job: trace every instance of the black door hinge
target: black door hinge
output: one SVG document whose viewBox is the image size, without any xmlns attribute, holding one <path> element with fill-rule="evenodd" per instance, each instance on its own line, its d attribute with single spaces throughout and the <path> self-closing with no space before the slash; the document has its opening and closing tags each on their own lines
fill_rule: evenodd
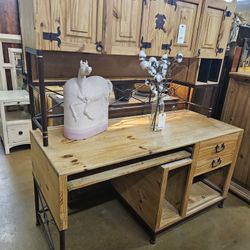
<svg viewBox="0 0 250 250">
<path fill-rule="evenodd" d="M 151 48 L 151 43 L 147 42 L 144 42 L 144 40 L 143 35 L 141 39 L 141 44 L 140 49 L 147 49 Z"/>
<path fill-rule="evenodd" d="M 175 11 L 177 8 L 177 0 L 165 0 L 165 3 L 175 6 Z"/>
<path fill-rule="evenodd" d="M 57 45 L 60 49 L 61 41 L 60 36 L 61 34 L 60 27 L 57 27 L 57 33 L 43 32 L 43 39 L 46 40 L 53 41 L 57 41 Z"/>
<path fill-rule="evenodd" d="M 172 39 L 169 44 L 162 44 L 162 50 L 169 51 L 169 55 L 171 53 L 172 47 L 171 49 L 172 45 Z"/>
<path fill-rule="evenodd" d="M 218 54 L 222 54 L 224 51 L 224 49 L 222 48 L 217 47 L 216 50 L 216 57 Z"/>
</svg>

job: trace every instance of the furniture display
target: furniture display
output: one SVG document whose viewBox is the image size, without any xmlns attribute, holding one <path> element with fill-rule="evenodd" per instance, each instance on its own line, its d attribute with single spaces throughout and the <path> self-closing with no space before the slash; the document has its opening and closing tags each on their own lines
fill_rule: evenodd
<svg viewBox="0 0 250 250">
<path fill-rule="evenodd" d="M 230 124 L 243 128 L 245 131 L 243 137 L 242 144 L 240 149 L 238 158 L 236 163 L 236 167 L 233 175 L 232 182 L 230 189 L 237 194 L 243 198 L 250 202 L 250 143 L 249 139 L 250 127 L 250 121 L 249 117 L 250 109 L 250 74 L 241 72 L 234 72 L 230 74 L 230 80 L 224 105 L 222 113 L 221 120 Z"/>
<path fill-rule="evenodd" d="M 9 154 L 11 148 L 19 145 L 30 144 L 30 140 L 29 131 L 31 127 L 30 115 L 27 109 L 27 105 L 29 105 L 29 95 L 27 91 L 23 90 L 15 90 L 11 91 L 0 91 L 0 116 L 1 114 L 0 121 L 0 135 L 3 142 L 6 154 Z"/>
<path fill-rule="evenodd" d="M 119 0 L 69 1 L 65 0 L 61 1 L 57 0 L 24 0 L 19 1 L 20 11 L 20 19 L 22 31 L 23 42 L 23 46 L 41 50 L 98 53 L 102 53 L 124 55 L 138 55 L 140 47 L 148 50 L 147 54 L 157 56 L 162 55 L 162 51 L 168 51 L 171 56 L 175 56 L 176 52 L 181 52 L 185 57 L 218 58 L 223 58 L 226 48 L 228 35 L 230 30 L 233 14 L 235 9 L 236 1 L 212 0 L 187 0 L 173 1 L 157 0 L 153 1 L 145 0 Z"/>
<path fill-rule="evenodd" d="M 63 127 L 50 127 L 48 131 L 49 143 L 47 147 L 43 147 L 43 136 L 39 130 L 31 130 L 31 140 L 32 160 L 35 194 L 35 204 L 37 225 L 47 225 L 48 221 L 43 221 L 45 214 L 50 212 L 60 233 L 60 249 L 65 249 L 65 231 L 69 228 L 68 217 L 68 200 L 69 192 L 87 187 L 105 181 L 111 181 L 115 189 L 146 225 L 151 237 L 151 242 L 155 241 L 156 234 L 176 223 L 214 204 L 222 205 L 227 195 L 243 133 L 242 129 L 230 125 L 187 110 L 167 112 L 166 128 L 160 132 L 154 132 L 149 130 L 149 116 L 138 116 L 123 118 L 111 119 L 108 130 L 94 137 L 81 141 L 68 140 L 63 137 Z M 47 205 L 40 205 L 43 199 Z"/>
</svg>

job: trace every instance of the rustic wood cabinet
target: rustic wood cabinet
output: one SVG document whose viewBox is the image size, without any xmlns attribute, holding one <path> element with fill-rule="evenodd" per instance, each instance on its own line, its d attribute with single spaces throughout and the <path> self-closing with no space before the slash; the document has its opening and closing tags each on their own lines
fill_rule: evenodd
<svg viewBox="0 0 250 250">
<path fill-rule="evenodd" d="M 184 57 L 192 57 L 194 53 L 195 48 L 195 44 L 197 33 L 200 15 L 202 1 L 198 0 L 182 1 L 177 1 L 176 5 L 171 5 L 162 0 L 158 0 L 154 1 L 148 1 L 148 3 L 144 5 L 143 17 L 142 26 L 142 36 L 144 41 L 151 44 L 151 48 L 147 49 L 147 53 L 150 55 L 162 55 L 164 50 L 168 51 L 171 56 L 175 56 L 179 52 L 183 53 Z"/>
<path fill-rule="evenodd" d="M 221 119 L 226 122 L 240 127 L 245 129 L 241 146 L 236 164 L 236 167 L 233 176 L 231 188 L 234 192 L 241 196 L 249 202 L 250 202 L 250 139 L 249 141 L 250 133 L 250 121 L 249 117 L 250 107 L 250 73 L 231 73 L 231 77 L 225 101 L 224 105 Z"/>
<path fill-rule="evenodd" d="M 21 25 L 24 46 L 44 50 L 79 52 L 116 54 L 125 55 L 137 55 L 141 46 L 146 48 L 149 55 L 160 56 L 165 49 L 172 56 L 179 52 L 183 53 L 185 57 L 223 58 L 225 50 L 234 10 L 235 6 L 235 0 L 231 3 L 221 0 L 217 1 L 213 0 L 184 0 L 176 1 L 154 0 L 67 0 L 19 0 Z"/>
<path fill-rule="evenodd" d="M 20 19 L 24 47 L 29 47 L 35 49 L 45 50 L 79 52 L 100 53 L 101 49 L 97 49 L 97 45 L 102 46 L 101 42 L 103 34 L 103 0 L 67 0 L 63 1 L 59 0 L 24 0 L 19 1 Z"/>
<path fill-rule="evenodd" d="M 235 10 L 236 2 L 235 0 L 230 1 L 232 2 L 227 2 L 223 0 L 204 0 L 202 12 L 197 40 L 197 46 L 196 44 L 197 50 L 196 55 L 202 58 L 224 58 L 225 53 L 232 21 L 234 10 Z"/>
<path fill-rule="evenodd" d="M 93 53 L 97 53 L 96 47 L 98 42 L 102 42 L 103 18 L 103 0 L 72 0 L 68 1 L 54 0 L 51 3 L 51 32 L 57 31 L 60 27 L 60 37 L 61 43 L 59 48 L 58 43 L 52 43 L 52 50 L 71 51 L 84 51 Z"/>
</svg>

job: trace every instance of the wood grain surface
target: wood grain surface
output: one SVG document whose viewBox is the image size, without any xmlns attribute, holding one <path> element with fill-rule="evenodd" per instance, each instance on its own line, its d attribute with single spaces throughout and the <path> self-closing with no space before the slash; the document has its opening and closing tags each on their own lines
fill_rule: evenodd
<svg viewBox="0 0 250 250">
<path fill-rule="evenodd" d="M 78 141 L 67 140 L 63 135 L 63 127 L 58 127 L 49 129 L 49 147 L 42 147 L 42 138 L 40 130 L 31 131 L 31 136 L 37 141 L 58 175 L 69 175 L 84 172 L 129 160 L 179 148 L 197 143 L 201 141 L 241 131 L 241 129 L 187 110 L 166 113 L 167 115 L 166 128 L 162 131 L 157 133 L 150 130 L 149 116 L 140 116 L 124 118 L 112 119 L 110 121 L 109 127 L 107 131 L 86 140 Z"/>
</svg>

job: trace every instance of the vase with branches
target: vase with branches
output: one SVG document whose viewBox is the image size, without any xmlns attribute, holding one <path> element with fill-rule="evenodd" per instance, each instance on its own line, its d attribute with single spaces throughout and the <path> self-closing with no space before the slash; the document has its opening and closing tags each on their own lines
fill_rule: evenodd
<svg viewBox="0 0 250 250">
<path fill-rule="evenodd" d="M 173 58 L 169 58 L 167 54 L 163 54 L 161 58 L 158 60 L 154 57 L 147 58 L 147 56 L 144 50 L 141 50 L 139 54 L 140 65 L 143 70 L 147 70 L 152 79 L 145 80 L 145 84 L 149 86 L 152 94 L 155 96 L 155 101 L 151 103 L 152 108 L 151 111 L 151 126 L 154 131 L 158 131 L 162 130 L 165 126 L 166 115 L 164 111 L 165 104 L 164 103 L 164 98 L 168 93 L 171 80 L 169 80 L 169 75 L 173 68 L 176 64 L 180 64 L 183 60 L 183 54 L 179 53 Z"/>
</svg>

